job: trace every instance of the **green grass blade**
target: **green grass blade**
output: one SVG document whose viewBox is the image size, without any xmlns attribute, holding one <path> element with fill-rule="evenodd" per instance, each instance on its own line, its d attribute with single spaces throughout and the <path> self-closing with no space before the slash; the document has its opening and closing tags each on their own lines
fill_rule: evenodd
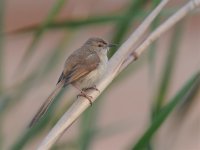
<svg viewBox="0 0 200 150">
<path fill-rule="evenodd" d="M 135 150 L 140 150 L 144 148 L 148 143 L 159 128 L 164 122 L 170 114 L 176 107 L 179 104 L 185 100 L 197 83 L 198 84 L 200 81 L 200 71 L 192 77 L 181 89 L 181 90 L 177 92 L 177 93 L 165 107 L 163 107 L 163 108 L 154 120 L 150 126 L 147 130 L 133 147 L 132 149 Z"/>
<path fill-rule="evenodd" d="M 64 29 L 69 28 L 73 29 L 74 28 L 78 28 L 87 26 L 92 25 L 103 25 L 107 23 L 112 23 L 118 21 L 119 21 L 124 18 L 124 17 L 120 15 L 114 14 L 115 15 L 97 16 L 93 16 L 83 19 L 78 19 L 66 20 L 58 22 L 53 21 L 46 26 L 47 29 Z M 29 26 L 17 29 L 18 30 L 11 31 L 8 33 L 12 34 L 34 31 L 39 29 L 38 25 L 31 25 L 33 26 Z"/>
<path fill-rule="evenodd" d="M 147 1 L 145 0 L 135 0 L 137 1 L 132 0 L 132 1 L 129 8 L 128 9 L 124 14 L 124 19 L 118 22 L 118 23 L 115 30 L 116 30 L 116 31 L 113 37 L 114 37 L 112 41 L 112 42 L 120 45 L 125 35 L 130 27 L 132 22 L 140 11 L 143 5 L 147 3 Z M 114 49 L 114 48 L 109 51 L 109 58 L 112 57 L 112 56 L 115 52 L 117 48 Z"/>
<path fill-rule="evenodd" d="M 48 15 L 40 27 L 35 33 L 34 37 L 28 49 L 23 57 L 21 62 L 20 65 L 20 69 L 22 65 L 23 68 L 25 66 L 22 64 L 27 64 L 24 62 L 26 62 L 30 59 L 32 55 L 35 50 L 37 44 L 40 40 L 42 36 L 42 35 L 46 29 L 49 24 L 54 20 L 56 16 L 61 10 L 64 5 L 64 3 L 67 1 L 65 0 L 57 0 L 53 7 L 50 11 Z"/>
<path fill-rule="evenodd" d="M 118 14 L 102 16 L 94 16 L 87 18 L 83 19 L 79 19 L 65 20 L 59 22 L 55 21 L 50 22 L 46 27 L 46 29 L 59 29 L 74 28 L 78 28 L 93 25 L 103 25 L 107 23 L 112 23 L 119 22 L 124 19 L 128 17 L 126 15 L 122 16 L 121 13 Z M 29 26 L 26 27 L 20 28 L 10 31 L 6 32 L 9 34 L 15 34 L 27 32 L 30 32 L 38 30 L 41 27 L 37 24 Z M 135 20 L 139 21 L 144 19 L 151 11 L 151 10 L 146 9 L 148 10 L 140 10 L 133 19 L 131 16 L 130 18 L 132 21 Z M 176 12 L 178 8 L 168 8 L 159 14 L 161 15 L 159 16 L 166 17 L 171 16 L 172 14 Z M 198 14 L 198 11 L 194 12 Z"/>
<path fill-rule="evenodd" d="M 93 107 L 93 108 L 87 110 L 83 115 L 81 119 L 80 126 L 80 132 L 79 145 L 81 150 L 88 150 L 90 145 L 91 144 L 93 139 L 94 139 L 94 136 L 98 133 L 93 131 L 97 130 L 96 129 L 96 124 L 99 112 L 101 105 L 101 101 L 103 96 L 102 94 L 98 99 L 101 99 L 96 101 L 94 106 Z"/>
<path fill-rule="evenodd" d="M 12 106 L 17 103 L 19 99 L 20 99 L 33 87 L 33 83 L 37 83 L 33 81 L 35 81 L 35 74 L 33 74 L 26 79 L 18 86 L 14 89 L 13 93 L 6 93 L 2 95 L 1 94 L 0 100 L 1 98 L 0 105 L 0 116 L 4 114 L 2 113 L 9 108 L 11 106 Z"/>
<path fill-rule="evenodd" d="M 61 61 L 61 55 L 62 57 L 66 50 L 66 48 L 65 50 L 67 44 L 69 44 L 68 40 L 70 39 L 70 33 L 68 32 L 66 32 L 62 40 L 60 41 L 47 60 L 45 66 L 41 68 L 36 72 L 40 72 L 41 76 L 40 75 L 40 80 L 46 77 L 46 75 L 52 73 L 50 72 L 54 70 L 52 69 L 55 69 L 57 64 Z M 40 60 L 43 61 L 43 59 Z"/>
<path fill-rule="evenodd" d="M 155 66 L 156 66 L 155 63 L 156 54 L 157 48 L 156 50 L 157 45 L 157 41 L 153 42 L 150 46 L 149 51 L 148 49 L 148 54 L 149 58 L 148 56 L 149 74 L 149 79 L 150 85 L 151 85 L 151 89 L 155 89 L 153 88 L 152 87 L 156 87 L 154 86 L 155 82 L 155 71 L 156 73 Z M 151 27 L 151 31 L 155 30 L 158 25 L 159 25 L 160 21 L 160 15 L 162 14 L 159 14 L 152 23 Z M 152 3 L 153 7 L 152 9 L 156 7 L 160 2 L 160 0 L 152 0 L 154 1 Z M 154 92 L 153 90 L 152 92 Z"/>
<path fill-rule="evenodd" d="M 5 8 L 4 2 L 5 4 L 4 0 L 1 0 L 0 3 L 0 94 L 2 93 L 3 87 L 4 82 L 3 84 L 3 82 L 4 78 L 3 80 L 4 76 L 3 78 L 4 71 L 3 66 L 4 68 L 4 61 L 3 63 L 4 57 L 3 46 L 4 40 L 4 36 L 3 32 L 4 28 L 3 30 L 4 26 L 3 28 L 4 24 L 4 6 Z"/>
<path fill-rule="evenodd" d="M 185 100 L 180 106 L 177 112 L 177 120 L 179 123 L 184 120 L 184 119 L 186 115 L 189 111 L 191 108 L 192 110 L 192 104 L 196 101 L 194 100 L 199 100 L 198 97 L 198 95 L 200 91 L 200 81 L 198 85 L 197 83 L 196 85 Z"/>
<path fill-rule="evenodd" d="M 65 90 L 62 90 L 55 99 L 53 103 L 41 119 L 42 120 L 39 120 L 37 124 L 36 124 L 31 128 L 29 130 L 28 126 L 27 129 L 23 135 L 13 144 L 11 150 L 20 150 L 30 141 L 37 135 L 41 133 L 44 128 L 48 125 L 50 120 L 52 117 L 52 115 L 55 109 L 55 107 L 60 100 L 62 96 L 63 95 Z"/>
<path fill-rule="evenodd" d="M 1 99 L 0 104 L 0 114 L 1 114 L 10 107 L 13 106 L 23 98 L 26 94 L 30 90 L 35 86 L 38 86 L 38 82 L 40 85 L 44 78 L 46 78 L 55 67 L 59 61 L 60 56 L 63 54 L 65 47 L 66 44 L 69 37 L 69 33 L 68 35 L 67 33 L 58 45 L 53 51 L 45 63 L 44 62 L 45 58 L 42 59 L 43 62 L 42 63 L 40 62 L 39 64 L 44 64 L 44 65 L 36 67 L 36 69 L 35 69 L 22 81 L 14 86 L 9 90 L 8 89 L 9 93 L 4 93 L 0 98 Z M 55 82 L 56 84 L 56 79 Z"/>
<path fill-rule="evenodd" d="M 168 92 L 169 87 L 171 78 L 175 64 L 176 57 L 177 55 L 178 49 L 181 39 L 182 27 L 180 23 L 176 25 L 173 33 L 168 54 L 166 58 L 164 68 L 163 66 L 162 76 L 161 78 L 159 87 L 157 92 L 158 94 L 156 95 L 154 105 L 152 109 L 152 120 L 154 119 L 159 112 L 163 103 Z M 156 23 L 155 21 L 153 25 L 152 23 L 152 27 L 153 29 L 157 27 L 159 20 L 159 18 L 157 18 Z M 149 64 L 151 64 L 149 68 L 152 69 L 154 69 L 154 65 L 153 67 L 154 62 L 155 61 L 151 60 Z M 150 55 L 155 55 L 155 49 L 149 49 L 152 50 Z M 155 76 L 155 75 L 153 71 L 151 74 L 151 77 Z M 152 147 L 151 143 L 149 143 L 148 148 Z M 155 42 L 152 48 L 155 47 Z M 154 59 L 153 57 L 149 59 Z M 154 83 L 153 81 L 152 85 Z M 152 92 L 154 92 L 153 90 Z"/>
<path fill-rule="evenodd" d="M 17 95 L 21 95 L 14 98 L 20 99 L 25 91 L 25 93 L 26 93 L 28 89 L 32 88 L 35 85 L 45 76 L 52 70 L 59 60 L 59 58 L 61 55 L 64 49 L 67 42 L 66 41 L 68 40 L 69 34 L 67 36 L 67 33 L 58 45 L 48 59 L 46 65 L 43 66 L 39 68 L 39 67 L 29 76 L 28 77 L 26 82 L 26 80 L 21 83 L 16 87 L 14 88 L 19 89 L 20 89 L 18 93 L 17 91 Z M 45 128 L 51 117 L 50 117 L 53 111 L 50 107 L 46 117 L 42 117 L 45 119 L 41 119 L 41 121 L 33 129 L 29 130 L 13 145 L 13 149 L 20 149 L 25 146 L 25 145 Z M 58 99 L 54 101 L 58 101 L 59 98 L 56 98 Z M 39 79 L 38 77 L 39 75 Z"/>
<path fill-rule="evenodd" d="M 107 23 L 112 23 L 119 22 L 124 19 L 128 17 L 126 15 L 122 16 L 120 12 L 119 14 L 108 15 L 104 16 L 94 16 L 87 18 L 83 19 L 79 19 L 65 20 L 58 22 L 53 21 L 49 23 L 46 27 L 48 29 L 59 29 L 74 28 L 78 28 L 91 25 L 103 25 Z M 27 27 L 20 28 L 16 30 L 8 32 L 8 33 L 13 34 L 21 33 L 26 32 L 34 31 L 39 29 L 39 25 L 36 24 L 36 25 L 27 26 Z M 141 10 L 140 12 L 136 13 L 135 20 L 143 20 L 144 17 L 148 15 L 151 11 L 149 10 Z M 163 16 L 168 16 L 170 15 L 178 9 L 171 9 L 173 10 L 166 9 L 168 10 L 164 10 L 161 14 Z M 130 17 L 131 20 L 134 20 L 132 19 L 134 18 Z"/>
<path fill-rule="evenodd" d="M 0 0 L 0 96 L 3 92 L 4 88 L 4 81 L 3 83 L 4 79 L 4 49 L 3 51 L 4 45 L 4 32 L 3 34 L 4 26 L 4 14 L 5 2 L 4 0 Z M 0 124 L 0 149 L 2 149 L 3 145 L 4 138 L 2 128 L 2 124 Z M 1 102 L 1 98 L 0 100 Z M 1 120 L 1 116 L 0 118 Z"/>
<path fill-rule="evenodd" d="M 52 150 L 67 150 L 65 149 L 70 150 L 78 150 L 79 148 L 79 143 L 75 140 L 71 141 L 66 141 L 62 143 L 58 143 L 54 145 L 51 149 Z"/>
<path fill-rule="evenodd" d="M 48 27 L 53 28 L 67 28 L 65 27 L 71 28 L 75 28 L 91 25 L 101 25 L 106 23 L 115 22 L 121 20 L 123 17 L 119 15 L 113 15 L 109 16 L 98 16 L 92 17 L 85 19 L 74 20 L 61 22 L 59 23 L 53 23 L 48 26 Z"/>
<path fill-rule="evenodd" d="M 163 68 L 164 68 L 162 72 L 162 77 L 161 75 L 160 83 L 157 94 L 155 98 L 155 102 L 153 110 L 153 116 L 159 113 L 159 109 L 160 110 L 165 99 L 169 88 L 171 78 L 175 64 L 179 45 L 180 45 L 182 29 L 182 24 L 184 23 L 180 23 L 175 26 L 173 36 L 172 34 L 171 42 L 168 55 L 166 58 L 165 64 Z"/>
</svg>

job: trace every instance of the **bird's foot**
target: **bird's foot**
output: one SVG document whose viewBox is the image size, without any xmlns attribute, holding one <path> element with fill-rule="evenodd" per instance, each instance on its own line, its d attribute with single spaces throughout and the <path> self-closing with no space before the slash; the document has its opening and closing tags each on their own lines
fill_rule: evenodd
<svg viewBox="0 0 200 150">
<path fill-rule="evenodd" d="M 87 95 L 88 94 L 84 91 L 81 91 L 81 93 L 77 95 L 77 99 L 79 96 L 86 97 L 84 98 L 88 99 L 89 102 L 92 107 L 92 98 L 94 97 Z"/>
<path fill-rule="evenodd" d="M 93 86 L 88 88 L 84 88 L 82 89 L 83 91 L 94 90 L 99 92 L 100 94 L 100 90 L 98 89 L 97 89 L 96 85 Z"/>
</svg>

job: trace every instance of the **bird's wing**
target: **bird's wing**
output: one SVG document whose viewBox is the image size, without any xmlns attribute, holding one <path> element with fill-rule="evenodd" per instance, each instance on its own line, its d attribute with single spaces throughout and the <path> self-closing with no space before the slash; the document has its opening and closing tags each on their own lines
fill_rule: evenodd
<svg viewBox="0 0 200 150">
<path fill-rule="evenodd" d="M 84 77 L 92 71 L 96 69 L 98 67 L 100 60 L 99 56 L 95 53 L 93 53 L 89 55 L 82 60 L 78 59 L 75 61 L 73 65 L 69 64 L 68 66 L 67 62 L 65 68 L 68 68 L 68 71 L 63 72 L 60 77 L 58 83 L 63 80 L 65 80 L 65 85 L 72 83 Z"/>
</svg>

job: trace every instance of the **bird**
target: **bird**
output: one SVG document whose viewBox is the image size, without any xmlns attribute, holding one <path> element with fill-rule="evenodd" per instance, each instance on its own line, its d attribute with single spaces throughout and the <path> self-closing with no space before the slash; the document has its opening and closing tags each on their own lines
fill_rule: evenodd
<svg viewBox="0 0 200 150">
<path fill-rule="evenodd" d="M 71 84 L 73 86 L 81 92 L 76 96 L 82 96 L 88 99 L 88 100 L 91 106 L 92 104 L 92 97 L 87 94 L 88 89 L 89 90 L 95 90 L 100 92 L 97 88 L 95 84 L 98 81 L 102 78 L 106 71 L 108 63 L 108 60 L 107 53 L 110 48 L 115 46 L 117 45 L 113 44 L 107 42 L 101 38 L 97 37 L 91 37 L 78 49 L 76 50 L 66 59 L 63 70 L 59 78 L 55 88 L 39 109 L 38 111 L 31 121 L 29 125 L 29 127 L 31 127 L 44 115 L 55 98 L 63 88 Z"/>
</svg>

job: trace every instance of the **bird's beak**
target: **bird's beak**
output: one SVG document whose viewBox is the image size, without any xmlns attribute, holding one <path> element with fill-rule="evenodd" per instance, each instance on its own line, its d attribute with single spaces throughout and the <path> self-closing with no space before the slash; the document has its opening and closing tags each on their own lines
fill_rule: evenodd
<svg viewBox="0 0 200 150">
<path fill-rule="evenodd" d="M 109 48 L 118 46 L 115 44 L 111 44 L 111 43 L 107 45 Z"/>
</svg>

